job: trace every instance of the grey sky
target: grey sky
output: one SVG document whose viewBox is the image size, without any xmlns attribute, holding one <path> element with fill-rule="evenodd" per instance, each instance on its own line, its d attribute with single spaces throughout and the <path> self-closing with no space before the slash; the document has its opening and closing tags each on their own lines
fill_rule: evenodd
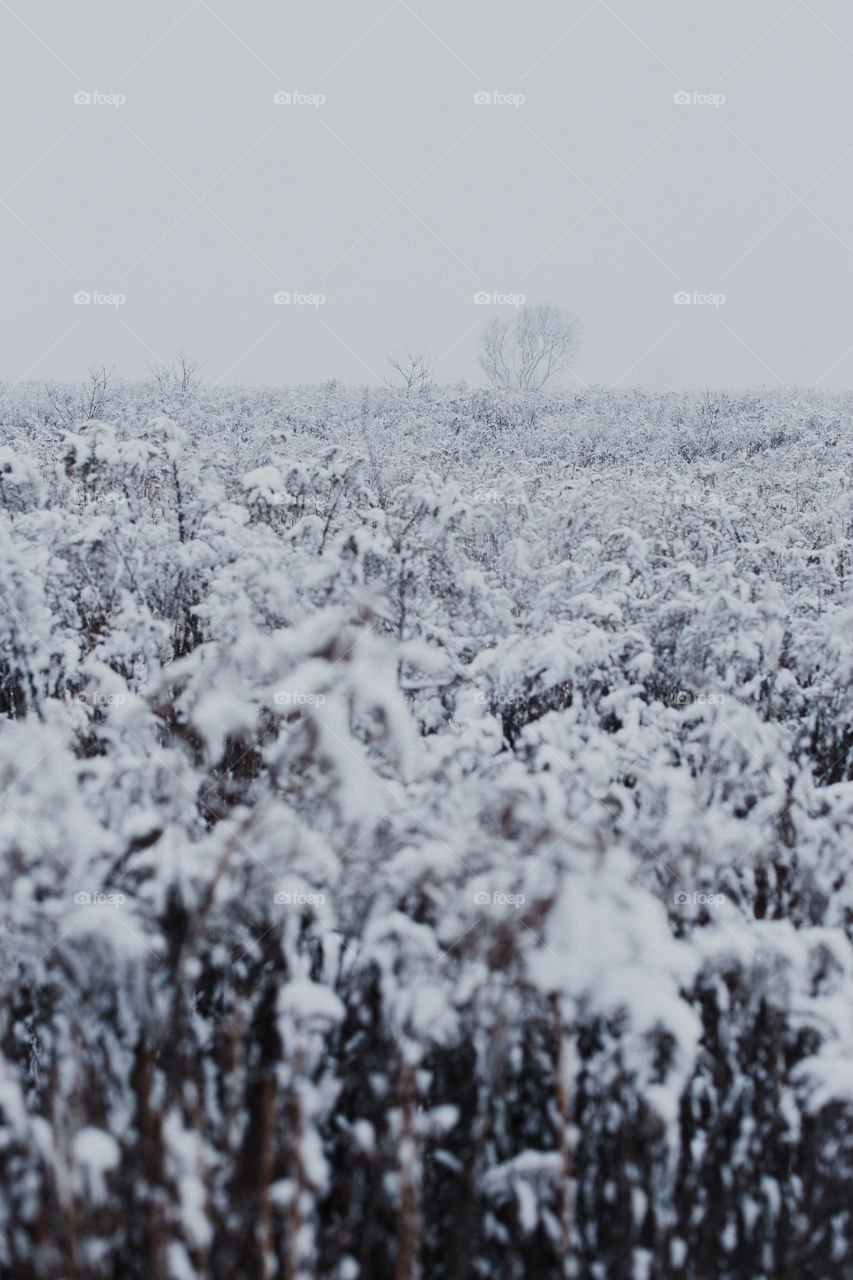
<svg viewBox="0 0 853 1280">
<path fill-rule="evenodd" d="M 132 7 L 98 0 L 0 0 L 5 135 L 2 153 L 3 378 L 79 378 L 94 361 L 135 378 L 182 346 L 203 360 L 208 378 L 247 382 L 376 381 L 387 372 L 385 350 L 406 342 L 440 356 L 439 380 L 479 382 L 478 331 L 495 309 L 473 303 L 475 290 L 556 302 L 581 315 L 583 342 L 575 381 L 656 387 L 791 384 L 843 388 L 853 385 L 853 15 L 848 0 L 633 0 L 531 0 L 366 0 L 362 3 L 154 0 Z M 322 306 L 273 303 L 275 291 L 326 296 Z M 78 291 L 126 296 L 122 306 L 74 303 Z M 326 96 L 323 105 L 273 103 L 276 91 Z M 675 304 L 676 291 L 725 297 L 725 304 Z M 524 96 L 523 105 L 474 103 L 476 92 Z M 74 94 L 125 95 L 122 105 L 74 103 Z M 677 93 L 724 96 L 726 101 L 675 103 Z"/>
</svg>

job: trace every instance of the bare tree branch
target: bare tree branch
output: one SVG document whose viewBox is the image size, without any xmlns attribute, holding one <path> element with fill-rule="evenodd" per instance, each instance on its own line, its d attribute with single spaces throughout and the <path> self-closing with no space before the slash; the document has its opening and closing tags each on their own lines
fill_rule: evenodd
<svg viewBox="0 0 853 1280">
<path fill-rule="evenodd" d="M 402 380 L 407 396 L 411 396 L 413 392 L 422 393 L 430 383 L 434 365 L 427 355 L 425 350 L 413 353 L 406 346 L 405 351 L 402 355 L 395 349 L 385 354 L 389 364 Z"/>
<path fill-rule="evenodd" d="M 480 364 L 491 384 L 496 387 L 514 387 L 526 391 L 540 390 L 562 365 L 576 353 L 578 345 L 578 319 L 550 303 L 521 307 L 512 324 L 498 317 L 491 320 L 482 334 Z"/>
</svg>

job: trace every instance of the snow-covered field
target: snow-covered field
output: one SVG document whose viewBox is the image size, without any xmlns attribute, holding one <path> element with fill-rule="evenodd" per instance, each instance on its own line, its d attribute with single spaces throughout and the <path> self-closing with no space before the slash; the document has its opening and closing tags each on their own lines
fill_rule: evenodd
<svg viewBox="0 0 853 1280">
<path fill-rule="evenodd" d="M 33 384 L 0 390 L 0 810 L 3 988 L 0 1012 L 0 1274 L 20 1280 L 273 1280 L 451 1280 L 850 1277 L 853 1148 L 853 399 L 808 393 L 508 395 L 453 388 L 418 397 L 330 385 L 291 391 L 115 386 L 87 424 L 72 390 Z"/>
</svg>

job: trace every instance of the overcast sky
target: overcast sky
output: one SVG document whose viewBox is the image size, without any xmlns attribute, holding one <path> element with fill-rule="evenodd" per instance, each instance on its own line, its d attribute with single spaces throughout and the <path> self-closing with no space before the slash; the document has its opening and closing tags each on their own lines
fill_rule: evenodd
<svg viewBox="0 0 853 1280">
<path fill-rule="evenodd" d="M 135 379 L 182 347 L 202 360 L 208 379 L 243 383 L 377 382 L 387 374 L 386 350 L 407 343 L 439 357 L 438 379 L 480 381 L 477 334 L 491 314 L 513 312 L 512 302 L 475 303 L 476 292 L 557 303 L 581 316 L 582 347 L 570 385 L 593 382 L 654 387 L 792 385 L 849 388 L 853 383 L 853 12 L 850 0 L 529 0 L 524 6 L 504 0 L 283 0 L 153 0 L 134 6 L 99 0 L 0 0 L 4 133 L 1 181 L 3 351 L 0 378 L 79 379 L 94 361 Z"/>
</svg>

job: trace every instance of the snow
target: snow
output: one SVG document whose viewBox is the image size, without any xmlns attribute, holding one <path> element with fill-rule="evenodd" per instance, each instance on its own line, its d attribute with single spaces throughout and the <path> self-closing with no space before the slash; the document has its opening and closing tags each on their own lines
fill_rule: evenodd
<svg viewBox="0 0 853 1280">
<path fill-rule="evenodd" d="M 91 1199 L 101 1203 L 105 1197 L 105 1175 L 117 1168 L 120 1162 L 121 1154 L 118 1142 L 111 1134 L 92 1126 L 86 1126 L 77 1133 L 73 1140 L 73 1152 L 74 1158 L 83 1178 L 87 1193 Z"/>
<path fill-rule="evenodd" d="M 344 1017 L 344 1005 L 328 988 L 305 980 L 289 982 L 282 990 L 279 997 L 280 1008 L 282 1015 L 291 1017 L 299 1023 L 333 1023 Z"/>
<path fill-rule="evenodd" d="M 470 1268 L 486 1274 L 497 1242 L 518 1274 L 546 1274 L 582 1195 L 591 1275 L 719 1271 L 721 1249 L 758 1258 L 766 1275 L 789 1271 L 779 1219 L 799 1225 L 797 1265 L 819 1276 L 835 1266 L 813 1207 L 849 1188 L 846 1159 L 853 1120 L 853 745 L 850 401 L 813 392 L 721 396 L 712 422 L 702 396 L 588 390 L 534 400 L 442 387 L 421 398 L 335 387 L 287 391 L 202 388 L 181 402 L 123 386 L 106 421 L 47 431 L 40 388 L 0 388 L 0 833 L 4 907 L 0 943 L 9 970 L 0 1071 L 0 1260 L 9 1273 L 33 1273 L 34 1224 L 62 1207 L 79 1226 L 90 1271 L 115 1243 L 118 1267 L 147 1228 L 139 1205 L 162 1204 L 165 1273 L 185 1280 L 216 1236 L 257 1240 L 259 1205 L 297 1256 L 297 1274 L 359 1275 L 359 1230 L 372 1213 L 381 1270 L 391 1270 L 404 1188 L 428 1197 L 439 1177 L 472 1242 Z M 326 1240 L 322 1205 L 347 1202 L 346 1213 Z M 121 1203 L 123 1163 L 138 1177 L 138 1203 Z M 434 1238 L 455 1229 L 437 1201 Z M 245 1174 L 253 1195 L 231 1204 L 232 1188 Z"/>
</svg>

